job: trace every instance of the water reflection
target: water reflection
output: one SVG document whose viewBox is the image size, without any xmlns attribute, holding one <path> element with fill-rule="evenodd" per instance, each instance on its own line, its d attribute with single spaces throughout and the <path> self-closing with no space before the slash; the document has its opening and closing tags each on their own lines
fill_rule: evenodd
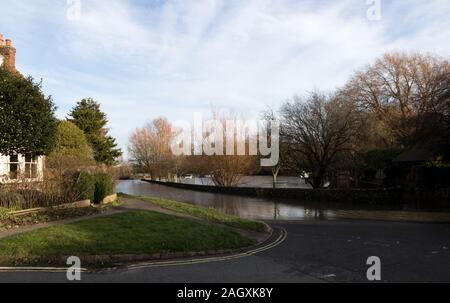
<svg viewBox="0 0 450 303">
<path fill-rule="evenodd" d="M 334 215 L 333 211 L 322 209 L 315 207 L 309 207 L 305 205 L 295 205 L 291 203 L 294 201 L 275 201 L 267 199 L 235 196 L 200 192 L 179 189 L 138 181 L 120 181 L 117 186 L 117 192 L 121 192 L 132 195 L 145 195 L 184 202 L 215 209 L 225 213 L 245 218 L 265 220 L 286 220 L 325 219 L 332 219 Z"/>
<path fill-rule="evenodd" d="M 273 188 L 273 178 L 270 176 L 245 176 L 241 181 L 238 187 L 250 187 L 269 188 Z M 277 178 L 276 187 L 279 188 L 298 188 L 311 189 L 312 187 L 305 183 L 307 182 L 303 179 L 295 177 L 288 177 L 282 176 Z M 206 177 L 206 178 L 180 179 L 179 181 L 180 183 L 200 185 L 214 185 L 214 184 L 211 178 Z"/>
</svg>

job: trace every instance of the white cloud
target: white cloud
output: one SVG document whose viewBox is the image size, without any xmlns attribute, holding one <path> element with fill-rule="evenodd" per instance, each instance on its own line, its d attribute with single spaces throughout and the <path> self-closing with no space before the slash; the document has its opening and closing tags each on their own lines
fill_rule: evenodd
<svg viewBox="0 0 450 303">
<path fill-rule="evenodd" d="M 9 18 L 0 20 L 0 26 L 21 22 L 20 36 L 26 40 L 26 29 L 38 28 L 40 37 L 49 37 L 53 44 L 48 46 L 49 57 L 45 58 L 29 54 L 24 69 L 39 77 L 44 76 L 49 80 L 45 87 L 55 98 L 63 113 L 76 100 L 86 95 L 99 98 L 110 117 L 113 134 L 119 137 L 122 147 L 126 145 L 127 135 L 132 129 L 160 115 L 167 115 L 170 119 L 190 118 L 193 111 L 209 110 L 211 104 L 247 111 L 254 116 L 267 105 L 275 105 L 294 94 L 316 89 L 331 89 L 344 83 L 352 72 L 368 63 L 384 52 L 397 49 L 431 51 L 446 56 L 450 50 L 450 5 L 447 0 L 382 1 L 382 21 L 372 23 L 366 19 L 366 0 L 325 1 L 267 0 L 228 0 L 156 1 L 152 4 L 121 0 L 82 0 L 82 19 L 75 22 L 64 19 L 65 9 L 60 2 L 40 0 L 35 2 L 19 0 L 7 5 Z M 38 64 L 46 62 L 45 70 Z"/>
</svg>

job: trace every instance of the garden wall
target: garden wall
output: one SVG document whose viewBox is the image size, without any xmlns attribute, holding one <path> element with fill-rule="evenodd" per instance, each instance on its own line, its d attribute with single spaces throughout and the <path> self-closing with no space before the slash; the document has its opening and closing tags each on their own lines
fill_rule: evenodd
<svg viewBox="0 0 450 303">
<path fill-rule="evenodd" d="M 295 199 L 305 201 L 343 202 L 348 203 L 357 203 L 379 205 L 386 204 L 399 203 L 403 203 L 403 192 L 400 188 L 380 189 L 334 189 L 312 190 L 308 189 L 284 188 L 272 189 L 274 188 L 247 188 L 241 187 L 223 188 L 214 186 L 196 185 L 166 182 L 155 181 L 144 179 L 141 181 L 182 189 L 206 192 L 245 196 L 254 197 Z"/>
</svg>

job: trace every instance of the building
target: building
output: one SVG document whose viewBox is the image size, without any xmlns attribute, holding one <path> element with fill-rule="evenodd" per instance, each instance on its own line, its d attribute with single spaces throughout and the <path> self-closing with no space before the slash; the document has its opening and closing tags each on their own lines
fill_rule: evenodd
<svg viewBox="0 0 450 303">
<path fill-rule="evenodd" d="M 27 181 L 42 181 L 43 179 L 44 157 L 35 155 L 32 153 L 22 155 L 18 154 L 2 155 L 0 153 L 0 183 L 11 183 Z M 8 69 L 16 73 L 19 73 L 16 69 L 16 50 L 9 39 L 5 41 L 2 34 L 0 34 L 0 66 Z"/>
</svg>

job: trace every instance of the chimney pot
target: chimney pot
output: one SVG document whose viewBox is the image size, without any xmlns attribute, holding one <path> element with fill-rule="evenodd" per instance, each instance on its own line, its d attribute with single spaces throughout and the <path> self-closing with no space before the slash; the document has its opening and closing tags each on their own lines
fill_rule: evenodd
<svg viewBox="0 0 450 303">
<path fill-rule="evenodd" d="M 11 46 L 12 44 L 11 45 L 11 40 L 10 39 L 6 39 L 6 46 Z"/>
<path fill-rule="evenodd" d="M 4 35 L 0 34 L 0 45 L 3 45 L 4 39 L 3 40 L 3 36 Z"/>
</svg>

